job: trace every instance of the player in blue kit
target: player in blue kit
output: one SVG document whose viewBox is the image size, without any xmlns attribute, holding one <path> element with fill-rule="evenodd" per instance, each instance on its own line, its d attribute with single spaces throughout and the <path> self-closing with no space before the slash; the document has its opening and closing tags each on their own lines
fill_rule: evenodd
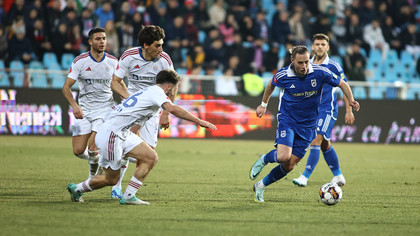
<svg viewBox="0 0 420 236">
<path fill-rule="evenodd" d="M 340 79 L 327 68 L 316 65 L 310 65 L 309 60 L 310 54 L 308 49 L 304 46 L 296 46 L 291 49 L 291 63 L 289 66 L 279 70 L 273 77 L 271 82 L 266 86 L 261 105 L 257 107 L 256 114 L 259 118 L 264 115 L 270 97 L 276 87 L 280 88 L 279 104 L 277 117 L 278 123 L 276 134 L 275 147 L 277 147 L 266 154 L 260 156 L 250 170 L 250 179 L 255 180 L 263 168 L 269 163 L 280 163 L 277 167 L 273 168 L 267 176 L 253 185 L 256 202 L 264 202 L 263 195 L 265 187 L 279 180 L 288 174 L 294 167 L 304 156 L 306 151 L 316 134 L 316 124 L 323 85 L 328 84 L 334 87 L 339 86 L 349 101 L 354 110 L 358 111 L 360 107 L 358 102 L 355 101 L 350 87 L 345 81 Z"/>
<path fill-rule="evenodd" d="M 302 187 L 306 186 L 309 178 L 314 170 L 319 160 L 320 151 L 322 151 L 325 160 L 332 172 L 334 176 L 331 181 L 332 183 L 336 183 L 340 186 L 344 185 L 346 182 L 339 166 L 339 163 L 337 155 L 334 149 L 331 145 L 330 137 L 332 129 L 337 119 L 338 111 L 336 88 L 329 85 L 325 84 L 322 91 L 322 99 L 319 108 L 319 114 L 317 124 L 317 133 L 316 138 L 312 141 L 308 158 L 304 173 L 300 177 L 293 179 L 293 183 Z M 327 68 L 342 79 L 347 81 L 342 67 L 335 61 L 328 57 L 329 45 L 329 38 L 326 34 L 315 34 L 312 39 L 312 50 L 315 56 L 309 61 L 313 64 L 317 64 Z M 351 125 L 354 123 L 355 118 L 347 99 L 344 98 L 346 106 L 345 123 Z"/>
</svg>

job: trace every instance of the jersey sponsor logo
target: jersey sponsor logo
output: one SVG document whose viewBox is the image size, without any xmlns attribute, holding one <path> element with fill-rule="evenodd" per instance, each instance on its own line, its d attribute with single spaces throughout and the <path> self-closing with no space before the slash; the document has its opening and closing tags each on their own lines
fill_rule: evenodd
<svg viewBox="0 0 420 236">
<path fill-rule="evenodd" d="M 290 87 L 291 89 L 296 87 L 294 85 L 293 83 Z"/>
<path fill-rule="evenodd" d="M 312 87 L 316 87 L 317 85 L 316 79 L 312 79 L 311 82 Z"/>
<path fill-rule="evenodd" d="M 308 97 L 318 94 L 318 91 L 316 90 L 312 90 L 314 91 L 307 91 L 299 93 L 292 93 L 291 95 L 295 97 L 298 97 L 303 96 Z"/>
<path fill-rule="evenodd" d="M 91 71 L 91 68 L 89 67 L 85 70 L 87 71 Z"/>
<path fill-rule="evenodd" d="M 140 69 L 139 65 L 137 65 L 133 68 Z"/>
</svg>

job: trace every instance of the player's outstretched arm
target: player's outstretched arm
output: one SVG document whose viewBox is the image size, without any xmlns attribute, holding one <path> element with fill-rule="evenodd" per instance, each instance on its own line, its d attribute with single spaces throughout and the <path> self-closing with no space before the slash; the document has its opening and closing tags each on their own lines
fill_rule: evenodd
<svg viewBox="0 0 420 236">
<path fill-rule="evenodd" d="M 114 74 L 113 77 L 113 79 L 111 81 L 111 89 L 119 95 L 120 95 L 122 99 L 125 99 L 129 97 L 130 95 L 128 92 L 128 90 L 123 80 Z"/>
<path fill-rule="evenodd" d="M 268 102 L 275 88 L 276 87 L 271 84 L 272 83 L 268 83 L 264 91 L 263 97 L 261 105 L 258 106 L 256 110 L 256 113 L 257 117 L 261 118 L 265 113 L 266 112 L 266 108 L 268 104 Z"/>
<path fill-rule="evenodd" d="M 346 96 L 344 96 L 345 106 L 346 111 L 345 116 L 345 124 L 352 125 L 353 125 L 353 124 L 355 120 L 354 114 L 353 113 L 352 108 L 349 103 L 349 101 Z"/>
<path fill-rule="evenodd" d="M 350 86 L 343 80 L 341 80 L 338 86 L 340 87 L 342 91 L 349 101 L 349 105 L 356 111 L 359 111 L 360 107 L 359 103 L 356 101 L 354 99 Z"/>
<path fill-rule="evenodd" d="M 166 103 L 162 104 L 162 108 L 168 112 L 178 117 L 195 123 L 203 127 L 208 128 L 212 130 L 217 130 L 217 127 L 213 124 L 207 121 L 202 120 L 192 114 L 181 107 L 173 104 L 169 102 L 164 102 Z"/>
<path fill-rule="evenodd" d="M 64 85 L 63 84 L 62 92 L 64 96 L 69 103 L 73 110 L 73 114 L 76 119 L 83 119 L 83 112 L 82 110 L 73 97 L 71 90 L 71 88 L 75 83 L 77 81 L 70 78 L 67 78 Z"/>
</svg>

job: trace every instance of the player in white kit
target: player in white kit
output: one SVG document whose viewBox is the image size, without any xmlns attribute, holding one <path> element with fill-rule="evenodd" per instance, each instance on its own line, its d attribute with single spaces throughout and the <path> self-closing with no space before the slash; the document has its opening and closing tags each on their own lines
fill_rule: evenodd
<svg viewBox="0 0 420 236">
<path fill-rule="evenodd" d="M 115 108 L 106 118 L 96 137 L 96 143 L 100 150 L 100 156 L 99 165 L 105 168 L 105 175 L 97 175 L 92 178 L 78 184 L 69 183 L 68 190 L 70 193 L 72 201 L 78 202 L 82 201 L 81 197 L 85 192 L 89 192 L 107 186 L 114 185 L 120 178 L 120 174 L 121 162 L 129 156 L 137 159 L 137 166 L 133 176 L 128 185 L 126 190 L 120 200 L 120 204 L 145 205 L 149 205 L 149 203 L 136 198 L 136 194 L 142 183 L 148 174 L 158 161 L 158 156 L 156 152 L 138 136 L 129 129 L 138 124 L 143 125 L 162 109 L 180 118 L 191 121 L 201 126 L 215 130 L 216 126 L 211 123 L 198 118 L 179 106 L 173 104 L 168 96 L 179 81 L 179 76 L 174 70 L 162 70 L 156 77 L 156 85 L 150 86 L 131 95 Z"/>
<path fill-rule="evenodd" d="M 174 69 L 170 56 L 163 51 L 163 40 L 165 36 L 164 30 L 158 26 L 150 25 L 144 27 L 139 31 L 138 36 L 139 47 L 135 47 L 127 50 L 121 55 L 111 83 L 111 87 L 113 91 L 120 95 L 122 99 L 126 99 L 129 95 L 137 92 L 145 88 L 156 84 L 156 76 L 161 70 L 168 69 Z M 169 113 L 161 110 L 163 112 L 158 112 L 141 126 L 136 126 L 132 128 L 133 133 L 138 133 L 138 129 L 140 128 L 140 137 L 153 148 L 157 147 L 158 128 L 160 123 L 161 127 L 165 129 L 169 127 Z M 111 196 L 121 193 L 121 189 L 116 186 L 121 185 L 120 181 L 112 190 Z M 170 92 L 169 97 L 173 103 L 178 89 L 174 85 L 174 91 Z M 122 79 L 127 73 L 128 79 L 128 89 Z M 121 179 L 122 179 L 127 168 L 121 168 Z M 123 166 L 127 167 L 128 163 Z"/>
<path fill-rule="evenodd" d="M 103 121 L 103 117 L 110 112 L 112 106 L 114 106 L 113 94 L 110 86 L 113 74 L 118 62 L 117 58 L 105 52 L 106 38 L 105 29 L 101 28 L 93 28 L 89 33 L 89 43 L 91 47 L 90 51 L 81 54 L 75 58 L 70 68 L 68 76 L 62 89 L 63 94 L 73 109 L 73 114 L 76 119 L 72 128 L 72 133 L 73 153 L 79 158 L 88 160 L 90 168 L 89 179 L 96 174 L 98 167 L 99 152 L 94 141 L 96 133 Z M 71 89 L 77 80 L 79 84 L 79 98 L 77 103 L 73 97 Z"/>
</svg>

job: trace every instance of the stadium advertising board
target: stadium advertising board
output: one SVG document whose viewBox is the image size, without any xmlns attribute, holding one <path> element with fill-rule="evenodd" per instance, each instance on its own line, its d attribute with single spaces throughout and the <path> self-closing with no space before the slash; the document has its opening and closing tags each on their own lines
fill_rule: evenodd
<svg viewBox="0 0 420 236">
<path fill-rule="evenodd" d="M 221 97 L 197 95 L 185 95 L 181 94 L 175 104 L 181 105 L 192 113 L 217 125 L 219 130 L 213 132 L 171 116 L 171 129 L 160 130 L 160 138 L 233 138 L 246 139 L 273 140 L 277 123 L 275 119 L 278 103 L 277 99 L 272 98 L 268 107 L 267 115 L 263 119 L 256 118 L 255 109 L 261 102 L 261 98 L 249 97 Z M 1 104 L 0 109 L 0 134 L 5 135 L 71 135 L 71 129 L 74 119 L 71 108 L 63 96 L 60 90 L 38 89 L 5 89 L 0 89 Z M 419 123 L 420 115 L 419 103 L 415 101 L 379 100 L 361 101 L 361 111 L 355 112 L 356 122 L 353 126 L 344 125 L 344 108 L 341 107 L 339 116 L 331 136 L 333 142 L 395 143 L 420 143 L 420 127 Z M 74 97 L 77 98 L 77 92 L 74 92 Z"/>
</svg>

